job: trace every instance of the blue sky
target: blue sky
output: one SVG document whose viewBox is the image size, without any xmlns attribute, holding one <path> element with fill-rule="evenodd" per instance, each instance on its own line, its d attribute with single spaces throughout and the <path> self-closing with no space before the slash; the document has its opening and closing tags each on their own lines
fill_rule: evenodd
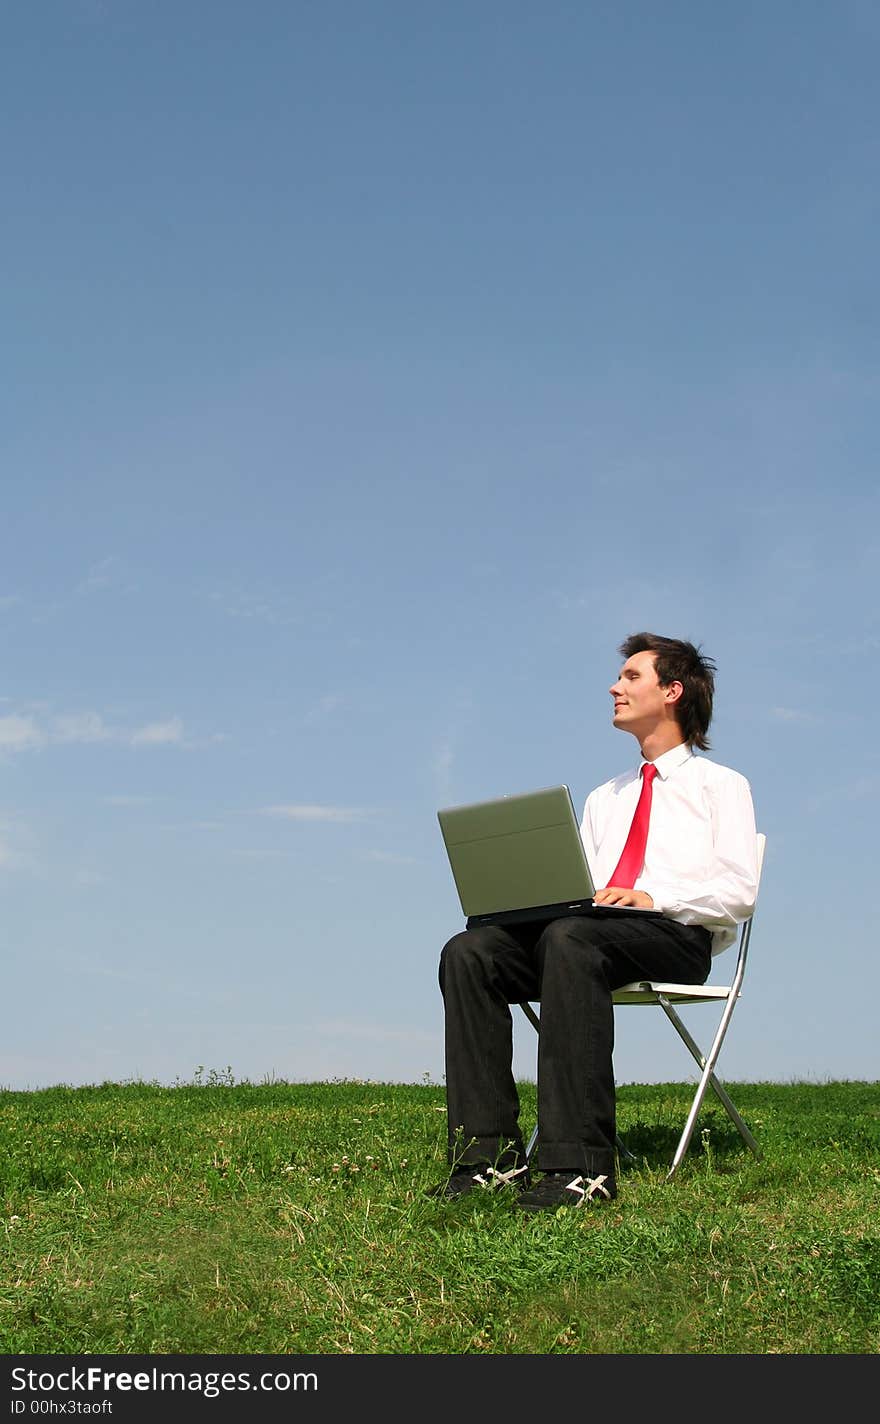
<svg viewBox="0 0 880 1424">
<path fill-rule="evenodd" d="M 45 0 L 6 9 L 0 73 L 4 141 L 0 582 L 0 889 L 6 988 L 0 1084 L 17 1089 L 131 1079 L 188 1080 L 199 1066 L 244 1078 L 442 1080 L 442 1007 L 435 975 L 440 947 L 463 923 L 435 817 L 438 806 L 567 781 L 579 811 L 590 788 L 636 762 L 637 745 L 609 720 L 620 639 L 642 627 L 697 641 L 719 664 L 712 755 L 748 775 L 768 849 L 748 981 L 721 1059 L 722 1076 L 755 1079 L 877 1078 L 872 932 L 865 911 L 877 849 L 878 565 L 878 10 L 867 1 L 742 3 L 402 3 Z M 684 1079 L 690 1062 L 664 1020 L 622 1011 L 615 1068 L 620 1082 Z M 517 1036 L 517 1071 L 534 1076 L 533 1034 Z M 692 1010 L 693 1030 L 705 1039 L 711 1010 Z"/>
</svg>

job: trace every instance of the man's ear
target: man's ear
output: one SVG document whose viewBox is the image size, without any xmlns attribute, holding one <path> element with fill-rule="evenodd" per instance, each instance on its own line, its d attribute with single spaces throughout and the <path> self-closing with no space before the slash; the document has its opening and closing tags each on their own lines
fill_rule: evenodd
<svg viewBox="0 0 880 1424">
<path fill-rule="evenodd" d="M 683 694 L 683 684 L 676 680 L 664 686 L 664 693 L 668 704 L 673 704 L 678 702 Z"/>
</svg>

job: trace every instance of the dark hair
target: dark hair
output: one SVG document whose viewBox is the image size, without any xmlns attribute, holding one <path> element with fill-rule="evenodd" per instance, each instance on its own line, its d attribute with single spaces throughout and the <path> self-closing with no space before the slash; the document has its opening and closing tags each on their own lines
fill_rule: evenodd
<svg viewBox="0 0 880 1424">
<path fill-rule="evenodd" d="M 683 692 L 675 708 L 677 719 L 687 744 L 707 751 L 710 745 L 707 734 L 713 710 L 715 663 L 691 642 L 668 638 L 646 632 L 631 634 L 620 646 L 619 651 L 626 659 L 644 650 L 655 654 L 655 666 L 659 683 L 664 688 L 676 680 L 682 684 Z"/>
</svg>

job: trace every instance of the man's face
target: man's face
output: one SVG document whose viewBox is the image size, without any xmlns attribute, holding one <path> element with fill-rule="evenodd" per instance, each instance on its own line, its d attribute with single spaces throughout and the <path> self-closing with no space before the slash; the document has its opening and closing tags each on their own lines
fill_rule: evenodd
<svg viewBox="0 0 880 1424">
<path fill-rule="evenodd" d="M 641 740 L 669 719 L 671 708 L 676 699 L 673 689 L 680 688 L 680 684 L 674 683 L 666 689 L 659 684 L 655 664 L 655 654 L 649 650 L 633 654 L 624 664 L 618 679 L 609 690 L 614 700 L 613 722 L 615 727 L 630 732 Z"/>
</svg>

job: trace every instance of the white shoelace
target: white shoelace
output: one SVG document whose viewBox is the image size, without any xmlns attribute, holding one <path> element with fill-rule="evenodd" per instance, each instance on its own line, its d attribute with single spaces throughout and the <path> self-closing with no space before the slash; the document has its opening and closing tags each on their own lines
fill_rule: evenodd
<svg viewBox="0 0 880 1424">
<path fill-rule="evenodd" d="M 528 1171 L 527 1165 L 523 1165 L 504 1171 L 500 1171 L 493 1167 L 488 1168 L 487 1176 L 493 1180 L 487 1183 L 480 1175 L 475 1179 L 480 1181 L 485 1185 L 490 1185 L 496 1189 L 514 1184 L 514 1179 Z"/>
<path fill-rule="evenodd" d="M 611 1201 L 611 1194 L 604 1184 L 607 1180 L 607 1173 L 594 1178 L 579 1176 L 566 1186 L 566 1190 L 571 1192 L 579 1198 L 576 1205 L 581 1206 L 588 1200 L 600 1195 Z"/>
</svg>

